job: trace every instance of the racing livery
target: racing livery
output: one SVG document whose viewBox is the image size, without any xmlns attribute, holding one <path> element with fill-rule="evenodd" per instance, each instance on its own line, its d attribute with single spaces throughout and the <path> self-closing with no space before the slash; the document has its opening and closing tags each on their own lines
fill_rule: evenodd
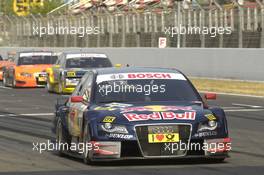
<svg viewBox="0 0 264 175">
<path fill-rule="evenodd" d="M 14 63 L 14 57 L 13 57 L 15 54 L 15 52 L 8 52 L 7 55 L 8 55 L 8 59 L 3 59 L 1 60 L 0 58 L 0 81 L 4 80 L 3 79 L 3 74 L 5 68 L 6 70 L 6 67 L 12 66 Z"/>
<path fill-rule="evenodd" d="M 20 87 L 40 87 L 45 86 L 46 82 L 46 74 L 45 70 L 57 61 L 57 57 L 52 55 L 52 52 L 42 51 L 24 51 L 22 52 L 18 52 L 15 57 L 14 64 L 4 68 L 3 75 L 3 83 L 5 86 Z"/>
<path fill-rule="evenodd" d="M 192 158 L 207 158 L 217 161 L 222 161 L 228 156 L 228 152 L 231 148 L 231 141 L 228 135 L 227 121 L 223 109 L 216 107 L 209 107 L 204 100 L 209 99 L 216 99 L 216 94 L 205 94 L 205 99 L 203 99 L 185 75 L 175 69 L 155 68 L 116 68 L 94 69 L 87 72 L 78 85 L 72 95 L 65 100 L 58 100 L 52 130 L 56 143 L 60 143 L 57 152 L 60 154 L 68 154 L 83 158 L 85 163 L 96 161 L 131 159 Z M 84 145 L 74 150 L 70 147 L 64 148 L 72 144 Z"/>
<path fill-rule="evenodd" d="M 79 81 L 86 72 L 87 71 L 92 68 L 105 67 L 112 67 L 112 64 L 105 54 L 94 53 L 80 52 L 65 52 L 60 55 L 58 60 L 54 66 L 47 70 L 48 76 L 47 84 L 47 88 L 49 92 L 64 93 L 72 93 L 74 90 Z"/>
</svg>

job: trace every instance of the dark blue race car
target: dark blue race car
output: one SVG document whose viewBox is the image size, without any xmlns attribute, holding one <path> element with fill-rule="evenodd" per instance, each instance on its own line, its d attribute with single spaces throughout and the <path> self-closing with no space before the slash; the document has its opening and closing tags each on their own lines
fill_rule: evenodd
<svg viewBox="0 0 264 175">
<path fill-rule="evenodd" d="M 67 100 L 62 102 L 58 101 L 52 130 L 54 135 L 57 151 L 60 154 L 67 154 L 82 157 L 85 163 L 97 161 L 132 159 L 207 158 L 218 161 L 222 161 L 227 157 L 231 147 L 231 143 L 229 138 L 226 118 L 223 109 L 216 107 L 208 107 L 197 91 L 185 75 L 175 69 L 153 68 L 112 68 L 96 69 L 88 71 L 82 79 L 71 96 Z M 205 94 L 205 99 L 216 99 L 216 94 Z"/>
</svg>

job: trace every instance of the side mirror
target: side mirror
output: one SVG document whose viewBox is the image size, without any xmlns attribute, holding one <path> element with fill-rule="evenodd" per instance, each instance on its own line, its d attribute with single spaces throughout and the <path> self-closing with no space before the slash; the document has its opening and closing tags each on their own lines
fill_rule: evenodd
<svg viewBox="0 0 264 175">
<path fill-rule="evenodd" d="M 117 68 L 121 68 L 122 66 L 122 64 L 115 64 L 116 69 Z"/>
<path fill-rule="evenodd" d="M 70 101 L 73 103 L 80 103 L 84 101 L 84 100 L 82 96 L 72 96 L 71 98 L 70 96 Z"/>
<path fill-rule="evenodd" d="M 214 93 L 206 93 L 204 97 L 205 97 L 206 100 L 216 100 L 216 94 Z"/>
</svg>

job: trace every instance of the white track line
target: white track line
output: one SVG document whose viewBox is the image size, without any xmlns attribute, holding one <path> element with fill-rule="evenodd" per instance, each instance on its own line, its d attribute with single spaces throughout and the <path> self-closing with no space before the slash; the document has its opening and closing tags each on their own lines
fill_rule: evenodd
<svg viewBox="0 0 264 175">
<path fill-rule="evenodd" d="M 2 86 L 0 86 L 1 89 L 11 89 L 13 88 Z"/>
<path fill-rule="evenodd" d="M 232 109 L 228 110 L 223 110 L 226 112 L 255 112 L 264 111 L 264 109 Z"/>
<path fill-rule="evenodd" d="M 20 116 L 52 116 L 55 114 L 53 113 L 33 113 L 29 114 L 1 114 L 0 117 L 5 117 Z"/>
<path fill-rule="evenodd" d="M 232 105 L 237 106 L 245 107 L 258 108 L 263 108 L 263 106 L 251 105 L 246 104 L 232 103 Z"/>
<path fill-rule="evenodd" d="M 244 107 L 239 107 L 234 106 L 230 107 L 220 107 L 223 109 L 244 109 Z"/>
</svg>

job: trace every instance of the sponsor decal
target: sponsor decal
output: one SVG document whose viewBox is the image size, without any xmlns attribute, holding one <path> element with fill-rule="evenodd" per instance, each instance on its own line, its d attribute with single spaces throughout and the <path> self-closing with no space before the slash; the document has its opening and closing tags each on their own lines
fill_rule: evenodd
<svg viewBox="0 0 264 175">
<path fill-rule="evenodd" d="M 95 54 L 84 53 L 80 54 L 67 54 L 66 58 L 68 59 L 73 58 L 90 58 L 95 57 L 102 58 L 106 58 L 108 57 L 104 54 Z"/>
<path fill-rule="evenodd" d="M 189 120 L 195 120 L 196 114 L 196 112 L 187 112 L 183 113 L 165 112 L 154 112 L 150 114 L 145 114 L 127 113 L 123 114 L 127 119 L 129 121 L 138 121 L 155 120 Z"/>
<path fill-rule="evenodd" d="M 129 73 L 128 75 L 128 79 L 147 79 L 151 78 L 156 79 L 172 79 L 172 77 L 170 73 Z"/>
<path fill-rule="evenodd" d="M 68 72 L 66 73 L 67 77 L 75 77 L 76 75 L 76 73 L 74 72 Z"/>
<path fill-rule="evenodd" d="M 165 125 L 163 126 L 148 126 L 148 130 L 149 134 L 159 134 L 174 133 L 178 133 L 179 131 L 179 130 L 178 126 L 169 125 Z"/>
<path fill-rule="evenodd" d="M 20 53 L 20 55 L 18 56 L 23 57 L 38 56 L 50 56 L 53 54 L 50 52 L 33 52 L 31 53 Z"/>
<path fill-rule="evenodd" d="M 125 78 L 124 75 L 120 74 L 114 74 L 109 77 L 113 80 L 120 79 L 124 79 Z"/>
<path fill-rule="evenodd" d="M 121 134 L 110 133 L 110 134 L 105 135 L 110 138 L 124 139 L 132 139 L 133 137 L 133 135 Z"/>
<path fill-rule="evenodd" d="M 209 121 L 215 121 L 216 119 L 216 117 L 212 114 L 206 114 L 205 117 L 208 118 Z"/>
<path fill-rule="evenodd" d="M 135 111 L 140 111 L 138 112 L 146 111 L 157 112 L 170 111 L 187 110 L 192 110 L 192 107 L 188 106 L 187 107 L 183 106 L 166 106 L 154 105 L 150 105 L 152 106 L 147 106 L 135 107 L 131 107 L 122 109 L 122 112 L 120 113 L 125 113 Z"/>
<path fill-rule="evenodd" d="M 178 73 L 174 73 L 158 72 L 140 72 L 138 73 L 130 73 L 114 74 L 110 74 L 98 75 L 96 81 L 98 84 L 105 81 L 120 80 L 129 80 L 146 79 L 169 79 L 182 80 L 186 80 L 186 79 L 182 74 Z"/>
<path fill-rule="evenodd" d="M 179 140 L 179 133 L 170 133 L 166 134 L 148 134 L 148 142 L 151 143 L 162 143 L 175 142 L 179 142 L 180 138 Z"/>
<path fill-rule="evenodd" d="M 110 116 L 106 116 L 103 120 L 104 123 L 112 123 L 116 118 L 117 117 Z"/>
<path fill-rule="evenodd" d="M 215 136 L 217 135 L 217 131 L 208 131 L 204 132 L 200 132 L 195 134 L 194 137 L 202 137 Z"/>
</svg>

